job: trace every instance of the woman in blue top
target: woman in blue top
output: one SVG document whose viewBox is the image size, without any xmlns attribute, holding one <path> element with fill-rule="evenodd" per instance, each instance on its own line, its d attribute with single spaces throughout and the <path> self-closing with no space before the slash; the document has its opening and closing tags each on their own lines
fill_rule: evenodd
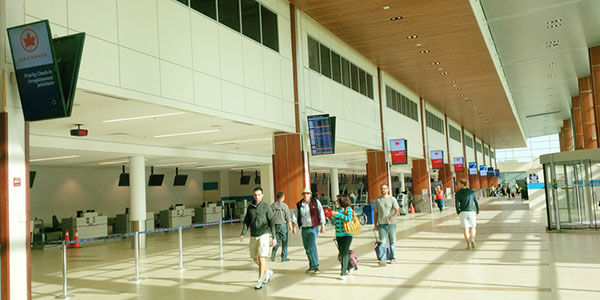
<svg viewBox="0 0 600 300">
<path fill-rule="evenodd" d="M 349 251 L 353 236 L 343 231 L 343 223 L 353 220 L 353 212 L 351 206 L 351 201 L 347 195 L 341 195 L 337 197 L 337 210 L 332 212 L 335 221 L 336 233 L 336 239 L 342 262 L 341 265 L 341 272 L 340 279 L 345 281 L 347 273 L 351 273 L 353 267 L 350 261 Z"/>
</svg>

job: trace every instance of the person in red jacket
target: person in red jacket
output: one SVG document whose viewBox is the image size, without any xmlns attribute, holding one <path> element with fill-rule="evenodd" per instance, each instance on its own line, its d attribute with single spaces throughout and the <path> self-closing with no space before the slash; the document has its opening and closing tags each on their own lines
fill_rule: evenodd
<svg viewBox="0 0 600 300">
<path fill-rule="evenodd" d="M 444 194 L 441 186 L 437 185 L 435 189 L 435 201 L 439 209 L 440 213 L 444 212 L 443 211 L 443 208 Z"/>
</svg>

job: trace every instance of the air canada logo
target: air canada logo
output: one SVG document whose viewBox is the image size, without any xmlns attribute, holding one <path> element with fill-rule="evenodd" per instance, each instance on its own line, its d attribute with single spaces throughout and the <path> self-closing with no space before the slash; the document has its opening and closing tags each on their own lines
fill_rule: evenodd
<svg viewBox="0 0 600 300">
<path fill-rule="evenodd" d="M 32 52 L 36 50 L 38 48 L 39 40 L 37 35 L 36 32 L 31 29 L 25 29 L 22 33 L 20 39 L 22 48 L 26 51 L 28 52 Z"/>
</svg>

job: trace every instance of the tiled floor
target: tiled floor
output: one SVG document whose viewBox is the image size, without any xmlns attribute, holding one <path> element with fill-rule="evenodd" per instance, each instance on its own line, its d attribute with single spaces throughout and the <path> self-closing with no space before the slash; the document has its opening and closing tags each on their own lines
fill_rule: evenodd
<svg viewBox="0 0 600 300">
<path fill-rule="evenodd" d="M 600 299 L 600 233 L 593 231 L 580 231 L 565 233 L 545 233 L 545 210 L 529 210 L 529 204 L 516 200 L 494 198 L 482 200 L 482 211 L 478 220 L 478 248 L 473 251 L 465 251 L 457 217 L 451 208 L 443 213 L 409 215 L 398 218 L 397 264 L 378 268 L 373 249 L 374 240 L 371 226 L 366 226 L 361 234 L 355 237 L 351 248 L 356 252 L 360 260 L 360 269 L 344 281 L 338 279 L 337 251 L 332 241 L 334 230 L 330 227 L 327 232 L 319 237 L 318 244 L 322 274 L 306 275 L 307 261 L 298 234 L 291 237 L 290 262 L 269 262 L 269 266 L 275 273 L 272 281 L 263 290 L 254 290 L 253 286 L 256 280 L 256 267 L 248 257 L 247 240 L 241 244 L 238 239 L 240 224 L 225 224 L 224 261 L 218 259 L 218 228 L 210 228 L 188 230 L 184 232 L 184 260 L 187 270 L 182 272 L 172 269 L 178 265 L 177 236 L 175 232 L 149 235 L 147 248 L 141 253 L 141 276 L 146 278 L 138 283 L 127 281 L 134 275 L 133 254 L 127 241 L 109 242 L 68 251 L 68 290 L 79 299 L 201 299 L 264 299 L 267 295 L 272 299 L 468 299 Z M 61 251 L 56 248 L 32 251 L 33 299 L 52 299 L 62 291 Z"/>
</svg>

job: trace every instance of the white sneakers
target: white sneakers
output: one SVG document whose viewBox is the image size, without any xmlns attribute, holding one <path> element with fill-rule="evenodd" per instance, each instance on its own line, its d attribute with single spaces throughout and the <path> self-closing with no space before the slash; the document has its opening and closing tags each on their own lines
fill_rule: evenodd
<svg viewBox="0 0 600 300">
<path fill-rule="evenodd" d="M 338 278 L 340 278 L 340 280 L 346 280 L 346 276 L 344 275 L 342 275 Z"/>
<path fill-rule="evenodd" d="M 258 280 L 255 286 L 255 289 L 261 289 L 264 285 L 269 283 L 273 274 L 273 271 L 271 270 L 267 270 L 265 274 L 265 279 L 263 280 Z"/>
</svg>

